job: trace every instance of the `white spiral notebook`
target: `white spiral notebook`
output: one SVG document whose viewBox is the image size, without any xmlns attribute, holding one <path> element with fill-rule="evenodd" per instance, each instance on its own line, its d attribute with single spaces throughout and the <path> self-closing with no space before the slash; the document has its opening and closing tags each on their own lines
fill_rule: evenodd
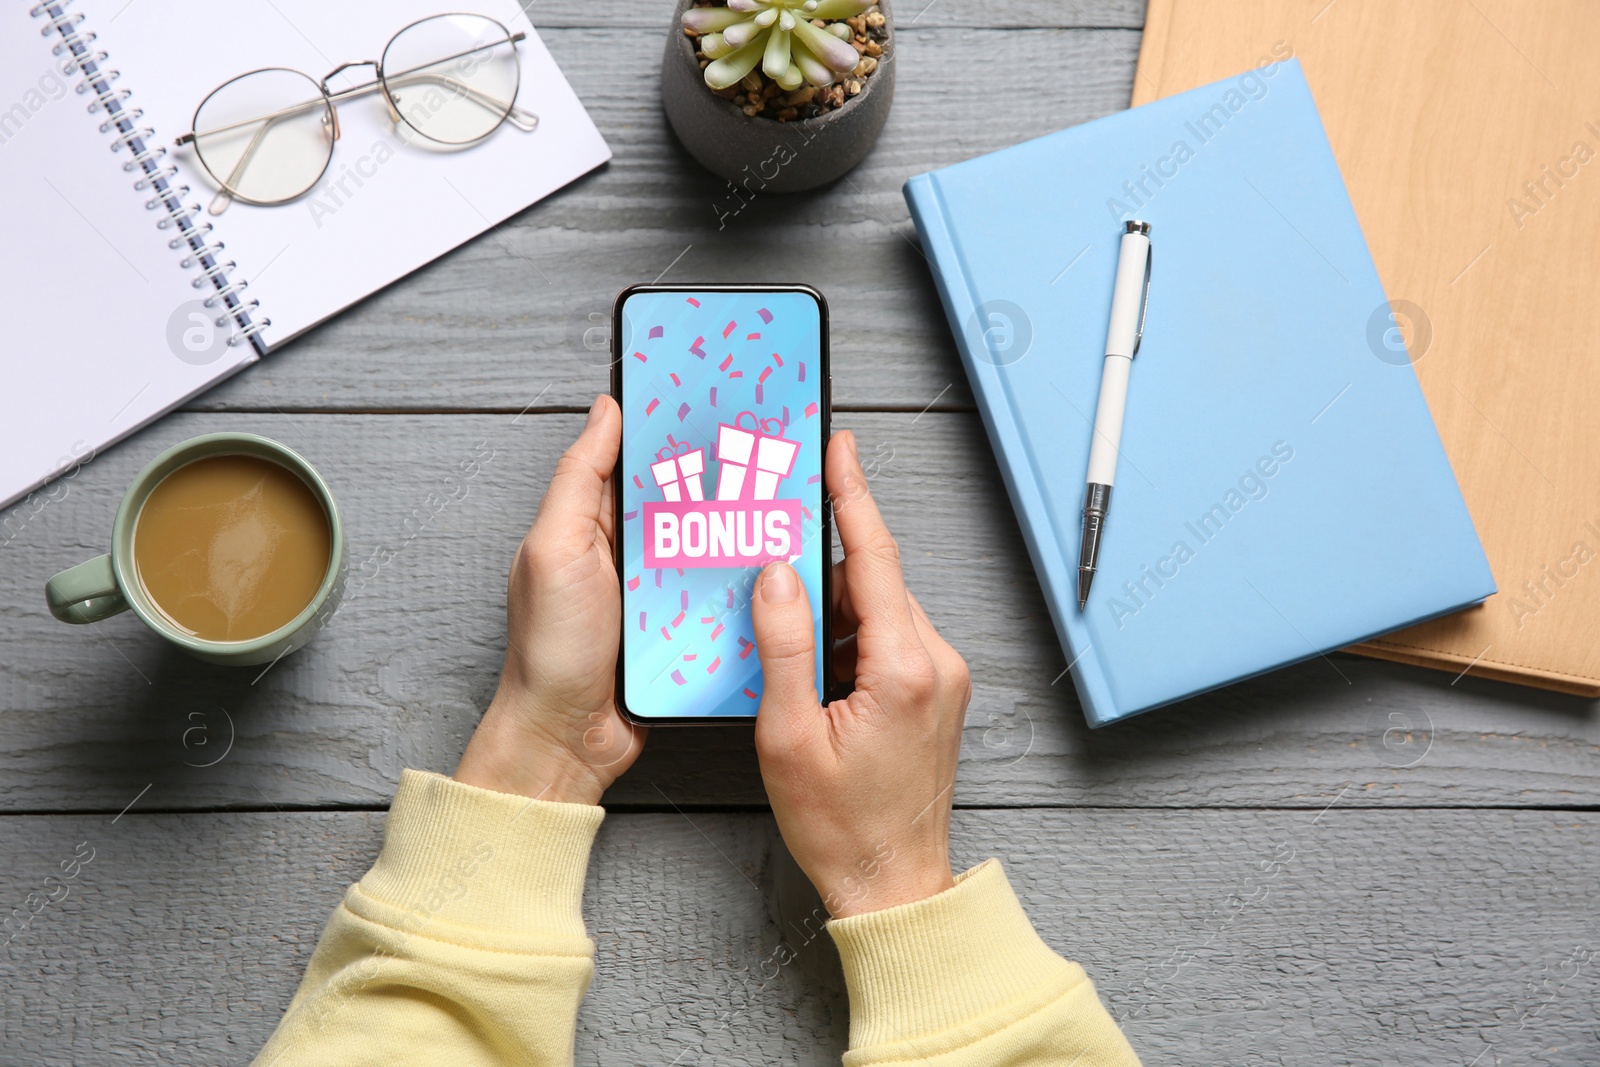
<svg viewBox="0 0 1600 1067">
<path fill-rule="evenodd" d="M 202 99 L 222 82 L 259 67 L 296 67 L 318 80 L 345 61 L 373 59 L 402 26 L 461 6 L 425 0 L 328 4 L 310 0 L 0 0 L 0 337 L 0 507 L 9 504 L 339 311 L 511 216 L 609 159 L 609 149 L 520 8 L 509 0 L 474 0 L 465 6 L 527 35 L 517 46 L 522 75 L 515 103 L 540 119 L 531 134 L 505 125 L 481 142 L 458 151 L 433 151 L 402 142 L 382 101 L 373 95 L 338 105 L 339 139 L 319 185 L 299 200 L 269 208 L 235 201 L 214 218 L 206 211 L 216 187 L 188 147 L 176 147 Z M 333 87 L 370 78 L 371 67 L 336 78 Z"/>
</svg>

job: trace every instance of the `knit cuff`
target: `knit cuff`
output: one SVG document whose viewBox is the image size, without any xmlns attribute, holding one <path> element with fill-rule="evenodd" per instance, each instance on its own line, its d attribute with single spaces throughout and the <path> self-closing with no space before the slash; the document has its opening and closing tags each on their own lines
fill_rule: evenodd
<svg viewBox="0 0 1600 1067">
<path fill-rule="evenodd" d="M 929 1036 L 958 1027 L 1020 1001 L 1033 999 L 1042 985 L 1060 986 L 1081 975 L 1081 970 L 1058 956 L 1037 936 L 997 861 L 992 859 L 959 876 L 954 887 L 925 900 L 832 921 L 828 926 L 840 952 L 850 1000 L 850 1047 L 854 1049 Z"/>
<path fill-rule="evenodd" d="M 605 813 L 599 806 L 535 800 L 467 785 L 437 774 L 406 769 L 403 774 L 387 820 L 384 843 L 376 863 L 356 887 L 357 894 L 383 906 L 383 921 L 438 938 L 454 927 L 481 934 L 584 939 L 586 935 L 580 908 L 590 847 Z"/>
</svg>

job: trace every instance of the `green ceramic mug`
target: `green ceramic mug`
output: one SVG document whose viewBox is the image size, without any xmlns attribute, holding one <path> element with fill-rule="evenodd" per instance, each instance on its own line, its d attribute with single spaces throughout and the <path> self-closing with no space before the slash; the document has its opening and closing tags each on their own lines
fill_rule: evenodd
<svg viewBox="0 0 1600 1067">
<path fill-rule="evenodd" d="M 110 552 L 56 574 L 46 584 L 46 599 L 52 614 L 61 621 L 78 624 L 93 623 L 131 608 L 148 627 L 199 659 L 228 666 L 270 663 L 307 643 L 335 612 L 344 592 L 347 552 L 340 516 L 331 492 L 319 474 L 296 451 L 268 438 L 244 432 L 211 433 L 180 443 L 160 454 L 140 472 L 124 495 L 114 520 Z M 270 461 L 296 474 L 320 503 L 330 528 L 329 566 L 314 597 L 296 617 L 274 631 L 247 641 L 216 641 L 197 638 L 175 627 L 154 604 L 135 571 L 133 542 L 136 521 L 151 492 L 171 473 L 193 461 L 218 455 L 246 455 Z"/>
</svg>

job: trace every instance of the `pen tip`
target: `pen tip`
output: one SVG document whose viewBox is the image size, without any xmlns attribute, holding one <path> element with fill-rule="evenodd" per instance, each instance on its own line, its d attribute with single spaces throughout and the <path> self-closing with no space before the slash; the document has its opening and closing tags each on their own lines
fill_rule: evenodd
<svg viewBox="0 0 1600 1067">
<path fill-rule="evenodd" d="M 1078 574 L 1078 595 L 1080 611 L 1085 611 L 1094 574 L 1094 568 L 1080 568 Z"/>
</svg>

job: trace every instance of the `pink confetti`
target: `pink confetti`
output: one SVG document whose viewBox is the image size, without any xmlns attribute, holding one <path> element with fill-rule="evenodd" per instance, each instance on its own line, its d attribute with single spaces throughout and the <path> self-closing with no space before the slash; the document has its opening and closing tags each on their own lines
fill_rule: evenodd
<svg viewBox="0 0 1600 1067">
<path fill-rule="evenodd" d="M 805 417 L 809 418 L 817 414 L 820 410 L 818 404 L 813 402 L 808 404 L 805 410 Z"/>
<path fill-rule="evenodd" d="M 645 631 L 647 628 L 647 612 L 641 612 L 639 618 L 639 626 L 641 631 Z"/>
<path fill-rule="evenodd" d="M 663 572 L 662 568 L 655 568 L 654 573 L 655 586 L 660 589 L 662 585 Z"/>
<path fill-rule="evenodd" d="M 649 338 L 652 339 L 664 336 L 664 327 L 660 325 L 657 325 L 650 328 L 648 335 Z"/>
<path fill-rule="evenodd" d="M 715 620 L 715 616 L 704 616 L 699 618 L 700 623 L 705 624 L 713 623 Z"/>
<path fill-rule="evenodd" d="M 684 661 L 689 662 L 695 661 L 697 658 L 697 654 L 687 653 L 682 656 Z"/>
<path fill-rule="evenodd" d="M 660 629 L 664 639 L 670 641 L 672 640 L 671 635 L 667 627 L 663 626 Z"/>
<path fill-rule="evenodd" d="M 710 663 L 707 668 L 707 674 L 714 674 L 720 665 L 721 662 L 720 655 Z"/>
<path fill-rule="evenodd" d="M 764 387 L 762 384 L 758 383 L 755 388 L 755 400 L 758 405 L 764 403 Z"/>
<path fill-rule="evenodd" d="M 701 307 L 700 302 L 696 299 L 692 297 L 685 298 L 688 303 L 696 307 Z"/>
<path fill-rule="evenodd" d="M 677 416 L 681 422 L 685 420 L 691 409 L 690 405 L 686 401 L 680 405 L 680 406 L 677 412 Z"/>
<path fill-rule="evenodd" d="M 770 311 L 763 307 L 763 308 L 758 309 L 757 313 L 765 324 L 770 324 L 773 320 L 773 316 Z"/>
<path fill-rule="evenodd" d="M 806 519 L 809 520 L 812 518 L 812 513 L 808 507 L 802 505 L 802 511 Z"/>
<path fill-rule="evenodd" d="M 714 641 L 723 631 L 724 627 L 722 624 L 718 624 L 713 630 L 710 635 L 710 640 Z"/>
<path fill-rule="evenodd" d="M 647 362 L 649 358 L 641 352 L 637 351 L 633 353 L 633 356 L 642 362 Z"/>
<path fill-rule="evenodd" d="M 652 398 L 647 405 L 645 409 L 645 415 L 647 416 L 651 415 L 658 405 L 660 400 Z"/>
<path fill-rule="evenodd" d="M 633 480 L 636 486 L 641 489 L 643 488 L 642 483 L 638 475 L 634 475 Z"/>
<path fill-rule="evenodd" d="M 790 412 L 788 406 L 784 405 L 781 411 L 781 424 L 786 428 L 790 422 Z"/>
<path fill-rule="evenodd" d="M 639 575 L 628 579 L 627 586 L 630 591 L 634 591 L 638 589 L 641 582 Z"/>
<path fill-rule="evenodd" d="M 710 406 L 715 407 L 717 406 L 717 387 L 714 386 L 709 389 L 709 400 Z"/>
<path fill-rule="evenodd" d="M 756 693 L 747 687 L 742 690 L 746 696 L 752 699 L 759 699 Z"/>
<path fill-rule="evenodd" d="M 763 369 L 758 377 L 758 382 L 764 383 L 765 380 L 769 377 L 772 372 L 773 368 L 769 366 L 769 367 Z"/>
<path fill-rule="evenodd" d="M 680 607 L 686 610 L 689 605 L 689 592 L 685 589 L 680 592 Z"/>
<path fill-rule="evenodd" d="M 781 355 L 777 353 L 773 353 L 771 357 L 779 368 L 783 367 L 784 365 Z"/>
<path fill-rule="evenodd" d="M 813 474 L 807 478 L 806 484 L 814 484 L 821 480 L 821 474 Z"/>
<path fill-rule="evenodd" d="M 676 386 L 681 386 L 681 381 L 676 373 L 670 373 L 670 377 L 675 387 Z"/>
<path fill-rule="evenodd" d="M 725 339 L 729 337 L 736 327 L 736 321 L 731 320 L 724 329 L 721 336 Z"/>
<path fill-rule="evenodd" d="M 761 338 L 761 334 L 758 332 L 747 334 L 746 339 L 747 341 L 754 340 L 758 340 Z"/>
<path fill-rule="evenodd" d="M 685 575 L 685 569 L 680 567 L 675 569 L 677 576 L 681 578 Z"/>
<path fill-rule="evenodd" d="M 633 510 L 635 511 L 625 512 L 623 517 L 625 521 L 630 521 L 635 518 L 636 518 L 639 513 L 637 509 Z"/>
<path fill-rule="evenodd" d="M 671 675 L 672 680 L 678 685 L 681 686 L 686 684 L 686 680 L 680 670 L 675 669 Z"/>
<path fill-rule="evenodd" d="M 742 637 L 740 639 L 742 647 L 738 657 L 742 660 L 746 659 L 756 646 Z"/>
<path fill-rule="evenodd" d="M 702 348 L 705 338 L 702 336 L 697 336 L 695 342 L 690 346 L 689 351 L 702 360 L 706 357 L 706 353 Z"/>
<path fill-rule="evenodd" d="M 735 602 L 734 597 L 734 590 L 731 585 L 727 587 L 726 596 L 726 606 L 730 608 L 734 607 Z"/>
<path fill-rule="evenodd" d="M 672 620 L 671 625 L 674 629 L 679 627 L 686 617 L 686 612 L 682 611 Z"/>
<path fill-rule="evenodd" d="M 806 381 L 806 366 L 804 362 L 800 362 L 798 365 L 798 381 L 802 383 Z"/>
<path fill-rule="evenodd" d="M 728 376 L 730 380 L 742 378 L 744 376 L 742 371 L 736 371 L 738 370 L 729 372 Z"/>
<path fill-rule="evenodd" d="M 718 370 L 725 371 L 732 365 L 733 358 L 730 353 L 719 365 Z"/>
</svg>

